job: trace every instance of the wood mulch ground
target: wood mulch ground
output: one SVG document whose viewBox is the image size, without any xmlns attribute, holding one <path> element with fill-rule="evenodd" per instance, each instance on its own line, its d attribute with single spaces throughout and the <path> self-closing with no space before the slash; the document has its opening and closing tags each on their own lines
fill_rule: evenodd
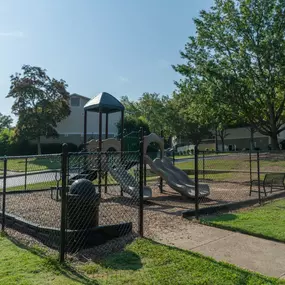
<svg viewBox="0 0 285 285">
<path fill-rule="evenodd" d="M 168 186 L 164 184 L 164 190 L 161 194 L 157 184 L 153 183 L 152 187 L 153 193 L 153 197 L 144 203 L 144 235 L 155 240 L 160 241 L 166 240 L 174 234 L 187 234 L 187 229 L 191 221 L 182 218 L 182 212 L 191 209 L 195 207 L 194 199 L 187 198 L 180 195 Z M 127 237 L 116 240 L 100 247 L 82 251 L 82 256 L 89 258 L 92 252 L 96 255 L 98 252 L 105 253 L 122 247 L 124 242 L 128 242 L 137 236 L 139 227 L 138 223 L 139 211 L 138 202 L 133 197 L 120 197 L 120 188 L 117 186 L 109 186 L 107 195 L 103 192 L 99 210 L 99 221 L 100 225 L 107 225 L 128 222 L 132 222 L 133 226 L 133 233 Z M 19 217 L 42 226 L 60 228 L 60 217 L 61 207 L 60 203 L 50 198 L 50 191 L 35 192 L 16 194 L 7 193 L 6 200 L 6 211 Z M 251 198 L 249 195 L 249 186 L 240 184 L 230 183 L 211 183 L 210 188 L 211 194 L 200 201 L 200 208 L 223 204 L 248 200 L 257 198 L 257 193 L 254 193 Z M 9 230 L 15 236 L 31 243 L 33 239 L 25 235 Z"/>
</svg>

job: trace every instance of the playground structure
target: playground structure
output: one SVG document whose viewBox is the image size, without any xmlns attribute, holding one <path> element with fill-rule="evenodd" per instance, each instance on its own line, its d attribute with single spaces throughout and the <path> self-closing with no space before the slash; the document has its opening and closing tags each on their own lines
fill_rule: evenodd
<svg viewBox="0 0 285 285">
<path fill-rule="evenodd" d="M 121 156 L 123 155 L 124 147 L 124 137 L 123 133 L 124 121 L 124 107 L 118 100 L 108 93 L 102 92 L 84 106 L 84 142 L 87 152 L 91 153 L 95 151 L 102 152 L 101 158 L 105 152 L 121 152 Z M 144 164 L 149 166 L 152 171 L 161 177 L 160 184 L 162 191 L 162 179 L 165 180 L 170 187 L 184 196 L 191 198 L 195 198 L 195 183 L 181 170 L 172 165 L 172 164 L 164 155 L 164 139 L 153 133 L 143 137 L 143 132 L 141 132 L 142 147 Z M 109 172 L 113 177 L 121 186 L 122 190 L 131 195 L 139 196 L 139 185 L 131 175 L 127 172 L 128 168 L 120 162 L 123 160 L 117 159 L 112 161 L 112 165 L 108 165 L 106 158 L 101 161 L 97 162 L 97 165 L 93 167 L 98 169 L 99 177 L 99 192 L 101 187 L 101 180 L 102 170 L 105 174 L 105 182 Z M 99 112 L 99 139 L 87 142 L 87 111 Z M 120 139 L 114 138 L 108 138 L 108 115 L 113 112 L 117 112 L 121 112 L 121 135 Z M 155 143 L 159 146 L 160 152 L 160 158 L 151 159 L 147 152 L 148 147 L 153 143 Z M 209 186 L 206 184 L 199 184 L 198 195 L 200 197 L 204 197 L 210 194 Z M 102 114 L 106 113 L 105 140 L 102 139 Z M 151 189 L 144 184 L 144 191 L 143 195 L 144 199 L 151 198 Z M 139 163 L 139 161 L 131 161 L 126 164 L 130 167 Z M 129 177 L 130 184 L 126 185 L 122 176 Z M 144 177 L 146 174 L 146 167 L 144 167 Z"/>
<path fill-rule="evenodd" d="M 56 186 L 48 187 L 42 190 L 14 192 L 6 196 L 9 203 L 7 208 L 9 212 L 4 213 L 7 225 L 31 236 L 54 248 L 62 247 L 62 243 L 67 242 L 63 247 L 65 251 L 76 251 L 80 249 L 99 245 L 134 232 L 140 232 L 143 213 L 143 200 L 151 200 L 153 196 L 153 189 L 146 185 L 146 167 L 160 177 L 160 188 L 162 192 L 163 179 L 174 191 L 188 198 L 195 198 L 195 184 L 184 172 L 175 167 L 164 155 L 164 139 L 153 133 L 146 136 L 142 130 L 132 133 L 132 141 L 128 146 L 125 139 L 131 137 L 123 133 L 124 119 L 124 106 L 109 93 L 101 93 L 86 104 L 84 108 L 84 141 L 85 149 L 78 153 L 68 153 L 66 147 L 58 157 L 62 168 L 50 172 L 55 174 L 54 182 Z M 87 141 L 87 112 L 99 112 L 99 139 Z M 113 112 L 122 112 L 120 138 L 108 138 L 108 115 Z M 198 197 L 205 197 L 210 193 L 208 184 L 198 184 Z M 148 151 L 148 147 L 155 142 L 159 147 L 159 157 L 154 158 Z M 102 113 L 106 114 L 105 136 L 103 140 Z M 25 205 L 23 211 L 16 206 L 19 201 Z M 74 190 L 75 185 L 79 185 L 80 191 Z M 45 212 L 52 213 L 52 215 L 44 215 Z M 30 199 L 34 199 L 35 203 L 30 203 Z M 45 209 L 45 205 L 50 205 Z"/>
</svg>

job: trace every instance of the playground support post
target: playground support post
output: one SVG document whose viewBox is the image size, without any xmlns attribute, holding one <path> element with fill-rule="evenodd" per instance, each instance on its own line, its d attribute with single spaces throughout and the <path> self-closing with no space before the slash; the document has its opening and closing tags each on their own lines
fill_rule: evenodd
<svg viewBox="0 0 285 285">
<path fill-rule="evenodd" d="M 140 151 L 139 156 L 140 154 L 139 179 L 139 233 L 142 238 L 144 234 L 144 228 L 143 223 L 144 225 L 143 218 L 143 197 L 144 179 L 143 173 L 144 169 L 144 152 L 143 137 L 144 135 L 142 127 L 140 130 Z"/>
<path fill-rule="evenodd" d="M 4 232 L 6 224 L 6 189 L 7 171 L 7 159 L 5 156 L 4 161 L 4 167 L 3 184 L 2 201 L 2 232 Z"/>
<path fill-rule="evenodd" d="M 61 217 L 60 238 L 60 263 L 64 262 L 65 254 L 66 242 L 66 238 L 67 208 L 67 195 L 66 197 L 67 191 L 67 174 L 68 154 L 68 148 L 67 144 L 63 144 L 62 149 L 62 164 L 61 168 L 62 174 L 62 181 L 61 202 Z"/>
<path fill-rule="evenodd" d="M 84 148 L 86 151 L 87 137 L 87 112 L 85 109 L 84 114 Z"/>
<path fill-rule="evenodd" d="M 105 139 L 108 139 L 108 121 L 109 117 L 108 115 L 110 114 L 106 113 L 105 129 Z M 105 193 L 107 193 L 107 189 L 108 177 L 108 173 L 106 170 L 105 175 Z M 108 160 L 108 156 L 107 155 L 106 160 Z M 107 162 L 108 164 L 108 161 Z"/>
<path fill-rule="evenodd" d="M 197 145 L 195 145 L 194 152 L 194 174 L 195 192 L 195 217 L 198 221 L 199 217 L 199 199 L 198 178 L 198 149 Z"/>
<path fill-rule="evenodd" d="M 122 164 L 124 157 L 123 159 L 124 143 L 124 110 L 122 110 L 121 113 L 121 162 Z M 123 189 L 121 186 L 120 191 L 121 196 L 123 196 Z"/>
<path fill-rule="evenodd" d="M 260 206 L 262 204 L 261 197 L 261 187 L 260 183 L 261 185 L 260 180 L 260 155 L 258 149 L 257 152 L 257 168 L 258 184 L 258 197 Z"/>
<path fill-rule="evenodd" d="M 102 111 L 100 108 L 99 113 L 99 147 L 98 152 L 99 150 L 98 159 L 99 160 L 98 167 L 98 175 L 99 173 L 98 182 L 98 187 L 100 195 L 101 195 L 101 191 L 102 177 L 102 164 L 101 159 L 102 159 L 101 155 L 102 149 Z"/>
<path fill-rule="evenodd" d="M 124 149 L 124 110 L 122 110 L 121 113 L 121 153 L 123 153 Z"/>
</svg>

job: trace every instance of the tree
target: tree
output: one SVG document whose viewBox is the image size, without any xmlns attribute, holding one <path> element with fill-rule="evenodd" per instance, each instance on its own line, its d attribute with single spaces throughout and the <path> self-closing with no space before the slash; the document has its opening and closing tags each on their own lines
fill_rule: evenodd
<svg viewBox="0 0 285 285">
<path fill-rule="evenodd" d="M 144 133 L 148 134 L 150 133 L 148 124 L 142 119 L 144 118 L 136 118 L 132 116 L 126 116 L 124 120 L 124 128 L 125 134 L 129 134 L 133 132 L 139 132 L 140 128 L 143 128 L 144 132 Z M 119 134 L 121 131 L 121 122 L 118 122 L 117 126 L 118 132 Z"/>
<path fill-rule="evenodd" d="M 4 115 L 0 113 L 0 131 L 7 128 L 8 129 L 10 129 L 13 122 L 13 118 L 12 120 L 11 116 Z"/>
<path fill-rule="evenodd" d="M 201 11 L 200 17 L 194 20 L 197 30 L 197 36 L 189 38 L 189 42 L 185 45 L 185 51 L 180 54 L 187 62 L 173 68 L 185 77 L 177 84 L 179 88 L 190 88 L 199 92 L 202 85 L 209 91 L 204 95 L 207 102 L 209 95 L 226 105 L 230 106 L 234 117 L 244 116 L 244 120 L 262 134 L 270 136 L 273 149 L 278 149 L 278 134 L 284 130 L 285 114 L 284 110 L 285 104 L 285 41 L 284 37 L 285 23 L 285 2 L 280 0 L 216 0 L 214 5 L 209 12 Z"/>
<path fill-rule="evenodd" d="M 194 107 L 191 94 L 182 93 L 174 92 L 172 98 L 169 102 L 168 111 L 169 117 L 167 121 L 171 127 L 171 132 L 177 136 L 181 136 L 188 139 L 189 143 L 199 145 L 203 139 L 209 139 L 212 135 L 210 131 L 210 124 L 208 124 L 206 120 L 204 121 L 198 119 L 197 113 L 195 113 L 193 107 Z"/>
<path fill-rule="evenodd" d="M 167 110 L 166 106 L 169 99 L 167 96 L 161 96 L 156 93 L 150 93 L 146 92 L 136 101 L 130 101 L 127 96 L 122 97 L 121 102 L 125 106 L 126 110 L 126 115 L 135 119 L 140 117 L 141 120 L 147 123 L 151 132 L 159 133 L 163 130 L 165 131 L 165 135 L 169 135 L 168 129 L 168 124 L 166 120 L 166 116 Z"/>
<path fill-rule="evenodd" d="M 46 70 L 36 66 L 24 65 L 22 68 L 22 73 L 16 73 L 15 75 L 11 75 L 11 83 L 10 90 L 7 97 L 14 98 L 14 103 L 12 107 L 12 112 L 19 117 L 16 128 L 16 132 L 17 136 L 26 139 L 37 141 L 38 151 L 39 155 L 41 152 L 41 136 L 50 137 L 57 137 L 58 135 L 57 130 L 56 132 L 57 123 L 67 117 L 70 113 L 69 98 L 69 94 L 66 89 L 68 84 L 63 80 L 58 80 L 51 78 L 46 74 Z"/>
<path fill-rule="evenodd" d="M 15 131 L 12 129 L 7 128 L 3 128 L 0 132 L 0 155 L 5 155 L 9 154 L 9 150 L 15 145 Z"/>
</svg>

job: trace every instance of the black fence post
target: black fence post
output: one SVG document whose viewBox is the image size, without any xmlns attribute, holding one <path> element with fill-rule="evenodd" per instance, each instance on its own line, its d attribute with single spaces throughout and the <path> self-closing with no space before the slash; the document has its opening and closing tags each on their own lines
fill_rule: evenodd
<svg viewBox="0 0 285 285">
<path fill-rule="evenodd" d="M 250 149 L 249 151 L 249 162 L 250 174 L 249 172 L 250 176 L 250 195 L 251 197 L 252 185 L 252 153 Z"/>
<path fill-rule="evenodd" d="M 173 164 L 175 167 L 175 155 L 174 146 L 172 150 L 172 156 Z"/>
<path fill-rule="evenodd" d="M 6 223 L 6 190 L 7 172 L 7 159 L 5 156 L 4 161 L 4 167 L 3 184 L 2 203 L 2 232 L 4 232 Z"/>
<path fill-rule="evenodd" d="M 27 188 L 27 171 L 28 159 L 26 156 L 25 161 L 25 176 L 24 189 L 26 192 Z"/>
<path fill-rule="evenodd" d="M 260 157 L 258 149 L 257 151 L 257 168 L 258 184 L 258 196 L 260 206 L 261 204 L 261 189 L 260 185 L 261 187 L 260 182 Z"/>
<path fill-rule="evenodd" d="M 67 210 L 67 174 L 68 154 L 68 148 L 67 144 L 63 144 L 62 149 L 62 163 L 61 167 L 62 173 L 62 181 L 61 202 L 61 220 L 60 241 L 60 262 L 64 262 L 65 257 L 66 239 L 66 230 Z"/>
<path fill-rule="evenodd" d="M 163 179 L 160 175 L 160 184 L 159 182 L 160 193 L 163 193 Z M 165 150 L 160 150 L 160 158 L 162 161 L 163 157 L 162 151 L 163 151 Z M 163 140 L 164 142 L 164 134 L 162 129 L 161 131 L 161 137 Z"/>
<path fill-rule="evenodd" d="M 145 162 L 143 162 L 143 182 L 145 187 L 147 184 L 147 178 L 146 180 L 147 174 L 147 167 Z M 140 136 L 142 136 L 142 140 L 143 140 L 145 135 L 146 135 L 146 133 L 143 129 L 142 131 L 144 133 Z M 146 152 L 147 154 L 147 149 Z"/>
<path fill-rule="evenodd" d="M 143 176 L 144 170 L 144 154 L 143 135 L 143 129 L 141 128 L 140 147 L 140 154 L 139 152 L 140 158 L 139 177 L 139 233 L 142 238 L 144 234 L 143 209 L 143 197 L 144 179 L 144 174 Z"/>
<path fill-rule="evenodd" d="M 205 179 L 205 151 L 203 151 L 203 171 L 202 169 L 203 173 L 203 179 Z"/>
<path fill-rule="evenodd" d="M 195 145 L 194 154 L 194 173 L 195 191 L 195 216 L 198 221 L 199 218 L 199 199 L 198 178 L 198 149 L 197 145 Z"/>
</svg>

